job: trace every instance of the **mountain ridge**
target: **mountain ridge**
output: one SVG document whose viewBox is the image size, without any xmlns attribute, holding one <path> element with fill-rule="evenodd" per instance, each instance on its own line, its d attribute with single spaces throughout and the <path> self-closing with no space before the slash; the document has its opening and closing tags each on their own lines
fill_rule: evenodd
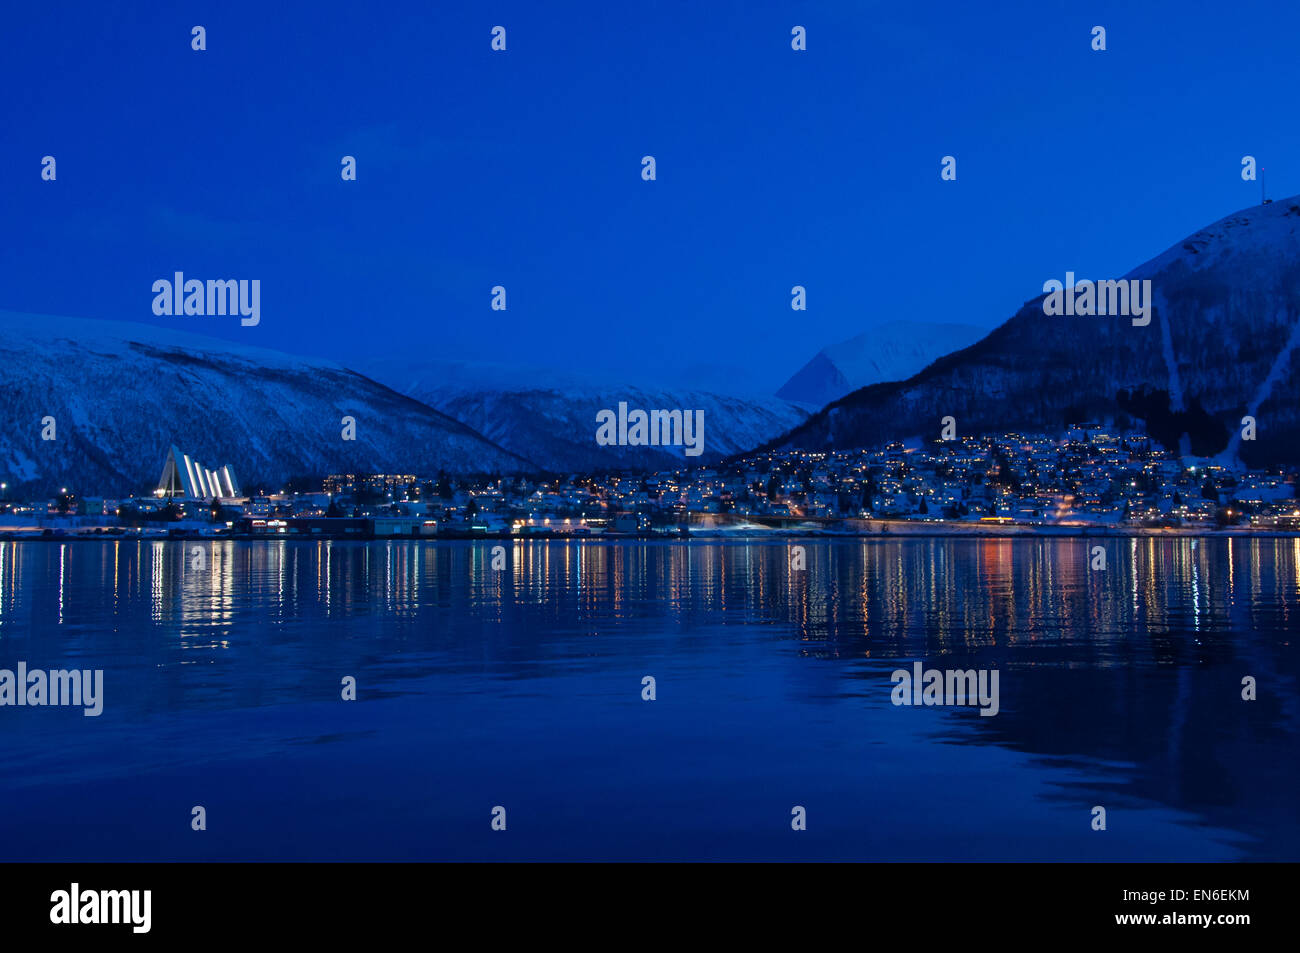
<svg viewBox="0 0 1300 953">
<path fill-rule="evenodd" d="M 873 384 L 833 401 L 800 425 L 759 448 L 823 450 L 882 444 L 907 434 L 939 435 L 941 417 L 954 416 L 960 434 L 1031 429 L 1060 430 L 1071 416 L 1137 420 L 1173 447 L 1199 456 L 1236 455 L 1252 467 L 1294 462 L 1300 445 L 1300 372 L 1293 357 L 1300 331 L 1300 196 L 1234 212 L 1195 232 L 1122 275 L 1123 280 L 1151 279 L 1155 302 L 1149 327 L 1133 327 L 1129 316 L 1054 317 L 1043 314 L 1044 293 L 1030 299 L 1006 321 L 973 344 L 938 359 L 906 380 Z M 1260 427 L 1255 441 L 1240 441 L 1241 418 L 1252 411 Z"/>
<path fill-rule="evenodd" d="M 807 416 L 807 410 L 774 397 L 745 397 L 645 383 L 633 383 L 608 375 L 591 375 L 507 365 L 431 360 L 376 359 L 359 363 L 362 371 L 471 426 L 508 450 L 525 455 L 547 470 L 659 469 L 721 459 L 784 431 Z M 704 455 L 686 458 L 681 448 L 645 446 L 599 446 L 595 441 L 598 410 L 616 410 L 620 401 L 631 409 L 704 410 Z"/>
<path fill-rule="evenodd" d="M 184 330 L 135 323 L 0 311 L 0 416 L 7 424 L 0 433 L 0 467 L 15 491 L 49 493 L 64 486 L 101 496 L 138 493 L 158 478 L 167 449 L 174 444 L 209 467 L 230 464 L 248 491 L 265 481 L 272 489 L 292 476 L 333 472 L 417 472 L 532 469 L 532 461 L 504 450 L 463 423 L 336 362 L 234 343 Z M 356 419 L 356 440 L 342 440 L 343 417 Z M 42 440 L 42 419 L 54 417 L 54 440 Z"/>
</svg>

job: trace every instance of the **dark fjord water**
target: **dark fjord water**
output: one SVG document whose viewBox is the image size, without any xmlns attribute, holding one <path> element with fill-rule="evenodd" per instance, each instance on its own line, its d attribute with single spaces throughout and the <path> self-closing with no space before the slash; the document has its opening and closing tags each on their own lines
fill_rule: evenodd
<svg viewBox="0 0 1300 953">
<path fill-rule="evenodd" d="M 786 543 L 508 543 L 509 570 L 492 571 L 489 543 L 207 543 L 207 570 L 188 568 L 186 542 L 0 543 L 0 667 L 104 669 L 104 714 L 90 719 L 75 708 L 0 707 L 0 860 L 551 859 L 1223 860 L 1300 858 L 1297 649 L 1300 620 L 1300 540 L 1105 540 L 1109 569 L 1089 571 L 1089 540 L 807 540 L 807 571 L 791 571 Z M 982 718 L 976 708 L 893 706 L 890 673 L 919 659 L 928 667 L 998 669 L 1001 712 Z M 341 701 L 341 678 L 356 676 L 358 700 Z M 207 831 L 191 831 L 192 806 L 207 808 Z M 1242 677 L 1258 679 L 1258 701 L 1241 700 Z M 793 806 L 807 808 L 807 831 L 791 830 Z M 1107 808 L 1107 831 L 1091 830 L 1093 806 Z M 643 675 L 657 679 L 657 700 L 641 700 Z M 506 807 L 507 831 L 491 830 L 491 810 Z"/>
</svg>

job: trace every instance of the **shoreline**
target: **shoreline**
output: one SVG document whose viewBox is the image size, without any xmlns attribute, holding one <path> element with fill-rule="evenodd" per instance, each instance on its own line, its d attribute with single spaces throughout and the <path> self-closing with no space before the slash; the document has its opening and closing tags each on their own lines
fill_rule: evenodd
<svg viewBox="0 0 1300 953">
<path fill-rule="evenodd" d="M 493 533 L 420 535 L 236 534 L 209 535 L 191 532 L 165 534 L 105 533 L 44 533 L 0 531 L 0 543 L 185 542 L 413 542 L 417 543 L 514 542 L 616 543 L 657 541 L 675 544 L 804 540 L 829 540 L 890 541 L 914 539 L 964 539 L 968 540 L 1039 539 L 1300 539 L 1300 530 L 1262 529 L 1212 529 L 1189 527 L 1141 528 L 1094 526 L 1082 527 L 1006 527 L 937 529 L 929 526 L 879 532 L 846 532 L 806 530 L 726 531 L 709 530 L 689 533 L 591 534 L 534 533 L 530 534 Z"/>
</svg>

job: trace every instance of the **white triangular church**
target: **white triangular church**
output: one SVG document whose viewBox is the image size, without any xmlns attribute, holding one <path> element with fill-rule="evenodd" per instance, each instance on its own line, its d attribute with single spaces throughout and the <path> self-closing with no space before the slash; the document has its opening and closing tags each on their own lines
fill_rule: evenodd
<svg viewBox="0 0 1300 953">
<path fill-rule="evenodd" d="M 219 498 L 236 498 L 241 496 L 238 484 L 232 469 L 228 465 L 216 470 L 208 470 L 185 454 L 173 445 L 168 452 L 158 489 L 164 496 L 203 500 Z"/>
</svg>

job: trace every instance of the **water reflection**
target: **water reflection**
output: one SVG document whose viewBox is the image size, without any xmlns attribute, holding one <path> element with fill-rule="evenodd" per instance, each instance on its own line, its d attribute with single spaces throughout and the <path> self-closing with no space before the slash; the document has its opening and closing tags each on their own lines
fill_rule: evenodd
<svg viewBox="0 0 1300 953">
<path fill-rule="evenodd" d="M 1297 715 L 1296 614 L 1300 607 L 1300 539 L 805 540 L 806 570 L 791 569 L 790 546 L 763 542 L 675 543 L 163 542 L 0 543 L 0 668 L 28 662 L 102 667 L 128 730 L 164 732 L 163 716 L 310 704 L 335 699 L 339 672 L 364 672 L 368 699 L 407 699 L 433 707 L 454 696 L 497 698 L 524 685 L 534 696 L 556 680 L 578 679 L 592 693 L 613 693 L 610 674 L 651 660 L 723 699 L 742 686 L 774 686 L 780 702 L 756 706 L 735 729 L 734 743 L 765 730 L 764 718 L 820 718 L 808 713 L 836 704 L 861 725 L 906 726 L 933 766 L 953 743 L 1024 754 L 1043 789 L 1037 800 L 1154 805 L 1184 812 L 1196 823 L 1231 832 L 1236 856 L 1294 856 L 1300 843 L 1293 801 Z M 998 668 L 1002 674 L 1002 714 L 984 719 L 949 710 L 910 712 L 904 724 L 888 706 L 888 674 L 898 661 L 918 658 L 941 667 Z M 34 721 L 29 713 L 0 720 L 6 752 L 41 778 L 43 746 L 91 745 L 65 720 Z M 258 742 L 271 751 L 302 742 L 270 720 Z M 1258 679 L 1259 700 L 1241 701 L 1241 678 Z M 1107 569 L 1090 570 L 1092 546 L 1106 549 Z M 506 569 L 493 570 L 494 545 L 505 546 Z"/>
</svg>

